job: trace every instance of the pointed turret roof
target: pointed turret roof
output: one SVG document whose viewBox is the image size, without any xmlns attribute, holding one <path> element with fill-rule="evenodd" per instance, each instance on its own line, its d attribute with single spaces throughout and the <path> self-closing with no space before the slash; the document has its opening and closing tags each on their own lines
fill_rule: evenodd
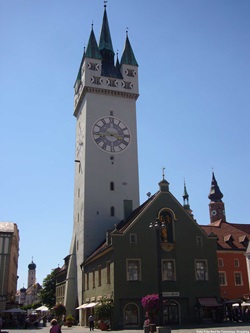
<svg viewBox="0 0 250 333">
<path fill-rule="evenodd" d="M 218 185 L 213 171 L 212 176 L 211 187 L 210 192 L 208 196 L 209 199 L 213 202 L 222 202 L 223 195 Z"/>
<path fill-rule="evenodd" d="M 189 200 L 189 196 L 186 188 L 186 184 L 184 180 L 184 186 L 183 201 L 183 207 L 186 209 L 190 209 Z"/>
<path fill-rule="evenodd" d="M 124 64 L 138 66 L 138 64 L 134 55 L 134 53 L 131 46 L 128 36 L 128 32 L 126 32 L 126 37 L 124 50 L 121 59 L 121 65 Z"/>
<path fill-rule="evenodd" d="M 99 51 L 107 51 L 114 56 L 115 52 L 114 54 L 112 43 L 111 36 L 109 28 L 108 20 L 107 16 L 106 5 L 104 7 L 104 11 L 102 27 L 100 36 L 99 45 Z"/>
<path fill-rule="evenodd" d="M 93 25 L 92 23 L 92 28 L 89 39 L 87 47 L 85 54 L 86 57 L 91 58 L 97 59 L 101 59 L 101 57 L 100 52 L 99 52 L 97 43 L 93 29 Z"/>
</svg>

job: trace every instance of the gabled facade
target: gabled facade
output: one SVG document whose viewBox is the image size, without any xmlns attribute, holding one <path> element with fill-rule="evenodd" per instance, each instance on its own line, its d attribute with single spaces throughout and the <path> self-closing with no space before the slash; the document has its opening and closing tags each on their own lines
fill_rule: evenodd
<svg viewBox="0 0 250 333">
<path fill-rule="evenodd" d="M 211 189 L 209 195 L 210 202 L 209 206 L 210 218 L 211 223 L 206 226 L 201 226 L 204 231 L 209 235 L 213 235 L 217 237 L 217 250 L 218 266 L 220 286 L 220 292 L 221 298 L 225 300 L 225 301 L 241 299 L 248 299 L 249 295 L 249 280 L 246 257 L 245 256 L 250 237 L 250 226 L 246 224 L 239 224 L 226 222 L 225 206 L 221 199 L 223 197 L 213 173 L 212 176 Z"/>
<path fill-rule="evenodd" d="M 112 329 L 131 328 L 138 328 L 142 327 L 145 313 L 142 308 L 141 298 L 149 294 L 158 294 L 161 288 L 164 303 L 163 321 L 164 325 L 185 323 L 198 321 L 211 316 L 212 307 L 218 313 L 220 297 L 218 271 L 216 251 L 217 246 L 216 237 L 207 235 L 199 226 L 190 213 L 177 200 L 170 192 L 168 182 L 163 179 L 159 184 L 160 190 L 132 213 L 130 217 L 118 224 L 114 230 L 108 233 L 105 241 L 92 255 L 83 262 L 82 267 L 84 278 L 84 303 L 83 308 L 78 310 L 83 312 L 83 320 L 82 324 L 86 324 L 86 319 L 91 310 L 87 305 L 94 306 L 102 298 L 112 298 L 114 303 L 114 312 L 111 325 Z M 161 229 L 155 229 L 155 221 L 160 222 Z M 201 312 L 201 307 L 207 311 Z M 159 252 L 156 251 L 160 245 Z M 159 276 L 161 282 L 159 286 Z"/>
</svg>

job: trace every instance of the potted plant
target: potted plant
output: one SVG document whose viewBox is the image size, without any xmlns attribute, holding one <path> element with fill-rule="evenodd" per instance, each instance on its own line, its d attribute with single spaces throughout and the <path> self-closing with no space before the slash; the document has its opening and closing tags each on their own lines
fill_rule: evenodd
<svg viewBox="0 0 250 333">
<path fill-rule="evenodd" d="M 66 318 L 66 320 L 65 325 L 69 327 L 73 327 L 72 326 L 74 322 L 74 318 L 70 313 Z"/>
<path fill-rule="evenodd" d="M 142 298 L 141 302 L 144 309 L 145 309 L 146 315 L 149 321 L 149 326 L 151 326 L 151 330 L 155 332 L 156 317 L 158 314 L 160 309 L 160 305 L 159 298 L 158 294 L 150 294 L 152 295 L 148 295 Z"/>
</svg>

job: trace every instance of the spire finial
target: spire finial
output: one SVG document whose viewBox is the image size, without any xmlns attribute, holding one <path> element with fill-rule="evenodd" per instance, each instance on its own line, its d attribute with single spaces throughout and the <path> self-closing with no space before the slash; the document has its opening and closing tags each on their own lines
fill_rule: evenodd
<svg viewBox="0 0 250 333">
<path fill-rule="evenodd" d="M 107 6 L 107 2 L 109 1 L 105 0 L 104 1 L 104 8 L 108 7 Z"/>
<path fill-rule="evenodd" d="M 128 32 L 129 28 L 127 26 L 126 28 L 126 37 L 128 37 Z"/>
<path fill-rule="evenodd" d="M 162 167 L 162 175 L 164 181 L 165 179 L 165 167 Z"/>
<path fill-rule="evenodd" d="M 94 26 L 93 19 L 91 25 L 92 31 L 93 29 L 93 24 Z"/>
</svg>

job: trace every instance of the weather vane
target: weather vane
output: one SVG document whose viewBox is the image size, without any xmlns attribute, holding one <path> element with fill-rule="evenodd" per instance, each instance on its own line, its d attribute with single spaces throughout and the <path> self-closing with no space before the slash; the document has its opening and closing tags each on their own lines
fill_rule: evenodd
<svg viewBox="0 0 250 333">
<path fill-rule="evenodd" d="M 162 175 L 164 181 L 165 178 L 165 167 L 162 167 Z"/>
<path fill-rule="evenodd" d="M 108 1 L 106 0 L 104 0 L 104 8 L 108 7 L 106 6 L 108 5 L 106 5 Z"/>
</svg>

